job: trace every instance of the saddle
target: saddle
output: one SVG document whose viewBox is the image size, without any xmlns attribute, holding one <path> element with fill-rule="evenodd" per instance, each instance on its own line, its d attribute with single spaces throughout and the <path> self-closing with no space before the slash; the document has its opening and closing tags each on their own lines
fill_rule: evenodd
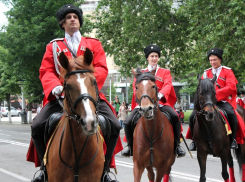
<svg viewBox="0 0 245 182">
<path fill-rule="evenodd" d="M 132 131 L 134 131 L 135 128 L 137 124 L 139 119 L 140 119 L 141 115 L 139 112 L 136 112 L 134 116 L 133 117 L 131 124 Z M 168 112 L 163 109 L 163 107 L 159 107 L 159 110 L 167 117 L 170 122 L 171 126 L 172 125 L 172 121 L 171 117 Z"/>
<path fill-rule="evenodd" d="M 52 134 L 55 129 L 55 128 L 61 119 L 64 113 L 65 112 L 56 112 L 49 116 L 48 121 L 46 122 L 44 134 L 44 138 L 45 144 L 47 144 L 49 139 L 50 138 Z M 111 132 L 111 126 L 109 121 L 104 115 L 100 114 L 98 114 L 98 119 L 99 125 L 105 141 L 105 142 L 107 146 L 110 138 Z"/>
</svg>

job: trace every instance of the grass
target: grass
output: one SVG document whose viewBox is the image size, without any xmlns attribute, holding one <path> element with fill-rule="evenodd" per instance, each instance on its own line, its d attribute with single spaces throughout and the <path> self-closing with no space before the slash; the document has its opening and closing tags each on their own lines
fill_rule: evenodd
<svg viewBox="0 0 245 182">
<path fill-rule="evenodd" d="M 189 122 L 189 118 L 193 110 L 186 110 L 186 112 L 184 112 L 184 117 L 185 115 L 184 120 L 185 122 Z"/>
</svg>

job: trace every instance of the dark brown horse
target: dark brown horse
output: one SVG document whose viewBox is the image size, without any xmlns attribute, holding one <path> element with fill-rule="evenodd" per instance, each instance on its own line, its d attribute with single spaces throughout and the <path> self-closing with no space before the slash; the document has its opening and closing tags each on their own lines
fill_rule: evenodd
<svg viewBox="0 0 245 182">
<path fill-rule="evenodd" d="M 227 170 L 227 163 L 231 169 L 233 166 L 233 161 L 230 148 L 230 138 L 225 128 L 224 122 L 222 119 L 216 106 L 216 93 L 214 83 L 216 79 L 216 74 L 212 80 L 206 79 L 202 79 L 198 76 L 199 84 L 197 88 L 194 106 L 194 108 L 196 111 L 196 116 L 194 128 L 193 133 L 193 139 L 196 144 L 197 148 L 197 156 L 200 168 L 200 182 L 206 182 L 206 176 L 205 178 L 206 169 L 206 165 L 207 155 L 211 154 L 217 157 L 220 157 L 222 165 L 222 176 L 225 182 L 229 182 L 229 174 Z"/>
<path fill-rule="evenodd" d="M 134 182 L 140 182 L 142 174 L 145 168 L 147 169 L 148 173 L 148 177 L 150 181 L 160 182 L 164 176 L 164 182 L 169 182 L 169 175 L 176 156 L 174 152 L 174 138 L 170 122 L 164 114 L 159 110 L 158 106 L 157 91 L 157 87 L 155 83 L 155 77 L 149 73 L 142 73 L 138 68 L 136 73 L 132 68 L 133 73 L 136 78 L 136 95 L 137 101 L 140 107 L 139 111 L 142 115 L 137 124 L 134 133 L 133 151 L 134 173 Z M 157 171 L 156 180 L 153 170 L 153 166 Z"/>
<path fill-rule="evenodd" d="M 100 182 L 103 170 L 104 162 L 104 157 L 102 143 L 99 133 L 97 129 L 98 123 L 97 119 L 98 97 L 98 90 L 96 80 L 93 74 L 93 66 L 91 65 L 93 58 L 92 52 L 87 48 L 84 57 L 80 57 L 69 60 L 62 51 L 59 57 L 59 61 L 64 69 L 64 93 L 65 97 L 64 102 L 64 109 L 65 113 L 58 128 L 55 132 L 54 136 L 50 140 L 50 145 L 47 152 L 47 162 L 46 167 L 48 175 L 48 182 L 55 182 Z"/>
</svg>

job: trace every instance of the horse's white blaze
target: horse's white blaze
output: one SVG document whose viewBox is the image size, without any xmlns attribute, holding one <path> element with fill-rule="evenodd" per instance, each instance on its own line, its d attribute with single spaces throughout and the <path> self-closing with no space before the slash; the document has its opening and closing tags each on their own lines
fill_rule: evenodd
<svg viewBox="0 0 245 182">
<path fill-rule="evenodd" d="M 143 80 L 142 84 L 145 86 L 147 85 L 148 81 L 149 80 Z"/>
<path fill-rule="evenodd" d="M 85 121 L 87 122 L 87 129 L 88 131 L 92 130 L 92 122 L 94 119 L 93 115 L 92 110 L 89 103 L 90 100 L 88 99 L 84 100 L 81 101 L 83 102 L 86 115 Z M 88 92 L 88 91 L 84 83 L 86 78 L 87 77 L 81 78 L 80 79 L 80 75 L 79 73 L 75 74 L 77 75 L 77 80 L 79 84 L 80 82 L 81 94 L 89 93 Z"/>
</svg>

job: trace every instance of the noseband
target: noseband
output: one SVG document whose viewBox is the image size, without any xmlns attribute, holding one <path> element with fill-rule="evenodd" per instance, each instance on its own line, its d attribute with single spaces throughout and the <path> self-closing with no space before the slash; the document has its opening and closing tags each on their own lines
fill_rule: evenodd
<svg viewBox="0 0 245 182">
<path fill-rule="evenodd" d="M 96 90 L 97 100 L 94 99 L 90 94 L 86 93 L 82 94 L 76 99 L 74 103 L 72 103 L 71 96 L 70 97 L 69 87 L 67 87 L 66 82 L 66 78 L 71 75 L 78 73 L 85 73 L 89 72 L 90 73 L 94 73 L 90 70 L 75 70 L 77 71 L 72 71 L 68 73 L 65 75 L 64 90 L 66 90 L 65 95 L 65 96 L 67 99 L 69 108 L 72 113 L 70 116 L 66 110 L 67 116 L 65 116 L 75 120 L 79 123 L 80 123 L 84 126 L 85 124 L 81 118 L 79 118 L 75 111 L 77 106 L 82 100 L 86 100 L 88 99 L 93 102 L 94 105 L 96 109 L 96 116 L 99 111 L 99 104 L 100 100 L 99 93 L 98 89 L 97 82 L 95 82 L 95 86 Z"/>
</svg>

